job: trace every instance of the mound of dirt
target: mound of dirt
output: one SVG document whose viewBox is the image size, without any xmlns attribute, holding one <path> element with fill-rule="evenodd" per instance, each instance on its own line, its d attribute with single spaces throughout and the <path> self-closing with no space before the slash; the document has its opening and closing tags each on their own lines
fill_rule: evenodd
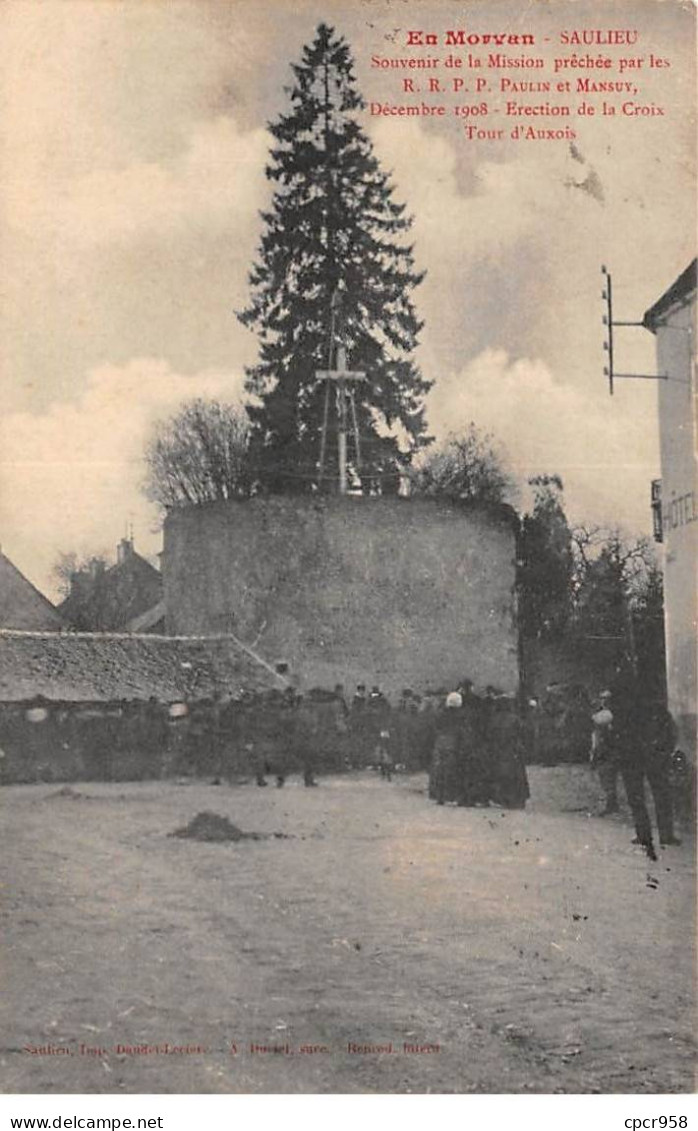
<svg viewBox="0 0 698 1131">
<path fill-rule="evenodd" d="M 55 792 L 48 795 L 46 799 L 65 798 L 73 800 L 90 800 L 88 796 L 81 793 L 67 784 Z"/>
<path fill-rule="evenodd" d="M 209 811 L 199 812 L 188 825 L 175 831 L 170 835 L 178 837 L 210 842 L 239 841 L 246 839 L 261 840 L 263 835 L 256 833 L 246 833 L 241 830 L 227 818 Z"/>
</svg>

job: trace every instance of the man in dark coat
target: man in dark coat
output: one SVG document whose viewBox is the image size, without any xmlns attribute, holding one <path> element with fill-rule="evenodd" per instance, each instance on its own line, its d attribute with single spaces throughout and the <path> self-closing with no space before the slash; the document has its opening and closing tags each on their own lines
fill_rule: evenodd
<svg viewBox="0 0 698 1131">
<path fill-rule="evenodd" d="M 670 777 L 670 765 L 673 742 L 673 723 L 664 705 L 644 696 L 629 663 L 620 668 L 612 685 L 609 704 L 613 717 L 614 740 L 626 794 L 635 825 L 636 837 L 635 842 L 642 845 L 650 859 L 657 860 L 651 822 L 645 799 L 645 777 L 649 782 L 654 800 L 660 842 L 662 846 L 680 844 L 674 834 Z"/>
<path fill-rule="evenodd" d="M 676 741 L 676 727 L 663 699 L 647 699 L 645 703 L 645 714 L 643 724 L 644 746 L 644 771 L 653 795 L 660 843 L 662 847 L 682 843 L 675 837 L 673 817 L 672 762 Z"/>
<path fill-rule="evenodd" d="M 302 771 L 304 784 L 307 788 L 317 786 L 316 773 L 320 758 L 320 730 L 319 705 L 309 697 L 305 698 L 299 695 L 295 699 L 294 718 L 289 722 L 292 729 L 292 746 L 295 765 Z"/>
</svg>

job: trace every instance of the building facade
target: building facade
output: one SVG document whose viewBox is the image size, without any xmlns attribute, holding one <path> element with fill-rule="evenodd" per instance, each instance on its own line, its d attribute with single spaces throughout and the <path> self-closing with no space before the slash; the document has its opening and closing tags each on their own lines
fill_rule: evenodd
<svg viewBox="0 0 698 1131">
<path fill-rule="evenodd" d="M 70 593 L 58 608 L 65 622 L 74 630 L 88 632 L 112 631 L 161 632 L 164 624 L 164 611 L 162 605 L 162 578 L 160 572 L 136 551 L 132 539 L 123 538 L 117 548 L 117 562 L 108 568 L 102 560 L 95 559 L 85 568 L 75 571 L 70 577 Z"/>
<path fill-rule="evenodd" d="M 664 549 L 665 624 L 669 707 L 678 726 L 678 745 L 695 758 L 698 681 L 697 663 L 698 643 L 698 500 L 695 336 L 696 330 L 696 260 L 644 315 L 644 324 L 656 337 L 659 407 L 661 487 L 653 489 L 655 516 L 655 535 L 661 537 Z"/>
</svg>

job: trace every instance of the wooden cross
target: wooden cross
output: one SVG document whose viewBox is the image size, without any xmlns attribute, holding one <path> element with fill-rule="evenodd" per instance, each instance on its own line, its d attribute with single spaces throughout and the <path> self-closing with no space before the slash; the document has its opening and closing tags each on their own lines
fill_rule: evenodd
<svg viewBox="0 0 698 1131">
<path fill-rule="evenodd" d="M 324 468 L 324 458 L 326 442 L 329 388 L 331 383 L 335 383 L 337 398 L 338 420 L 338 443 L 339 489 L 340 494 L 347 494 L 347 398 L 351 405 L 356 454 L 357 468 L 360 462 L 359 435 L 354 395 L 353 384 L 366 378 L 366 373 L 362 371 L 355 371 L 346 369 L 346 349 L 342 346 L 337 347 L 336 368 L 316 371 L 316 379 L 326 382 L 326 395 L 324 416 L 321 436 L 320 477 Z"/>
</svg>

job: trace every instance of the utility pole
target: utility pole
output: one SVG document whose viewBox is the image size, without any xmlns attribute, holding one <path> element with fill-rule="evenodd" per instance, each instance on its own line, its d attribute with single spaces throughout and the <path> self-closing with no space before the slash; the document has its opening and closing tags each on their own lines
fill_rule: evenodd
<svg viewBox="0 0 698 1131">
<path fill-rule="evenodd" d="M 657 374 L 617 373 L 614 369 L 614 336 L 613 331 L 615 327 L 634 327 L 647 329 L 644 322 L 638 321 L 614 320 L 613 315 L 612 278 L 605 265 L 601 267 L 601 272 L 604 278 L 604 289 L 600 295 L 606 304 L 606 311 L 602 318 L 602 322 L 608 333 L 603 344 L 604 350 L 608 355 L 608 365 L 604 367 L 603 371 L 609 382 L 609 395 L 614 396 L 614 380 L 621 379 L 667 380 L 667 374 Z"/>
</svg>

